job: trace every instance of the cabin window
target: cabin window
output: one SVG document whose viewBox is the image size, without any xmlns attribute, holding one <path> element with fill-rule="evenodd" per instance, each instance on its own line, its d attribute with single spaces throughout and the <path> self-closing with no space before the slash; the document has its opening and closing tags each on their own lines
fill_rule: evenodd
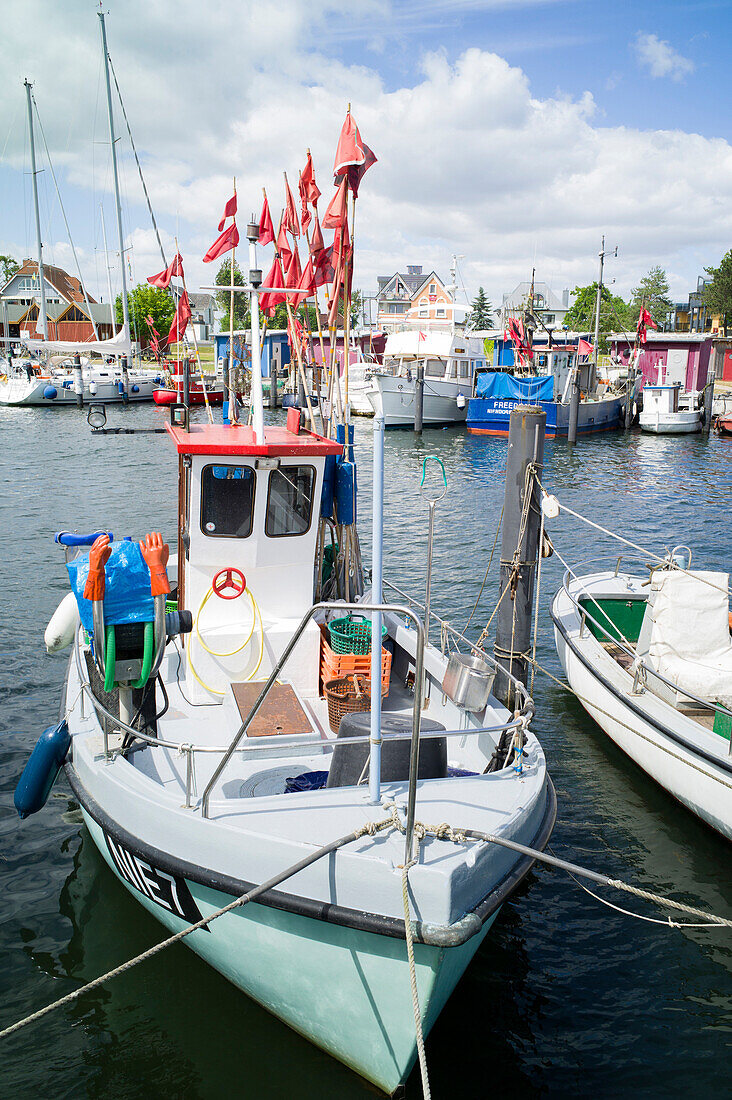
<svg viewBox="0 0 732 1100">
<path fill-rule="evenodd" d="M 440 359 L 430 359 L 426 361 L 425 371 L 425 375 L 429 377 L 444 377 L 445 373 L 445 362 Z"/>
<path fill-rule="evenodd" d="M 460 379 L 469 379 L 471 375 L 470 361 L 465 360 L 461 360 L 459 367 L 459 375 Z"/>
<path fill-rule="evenodd" d="M 265 529 L 266 535 L 270 537 L 292 536 L 305 534 L 309 529 L 311 521 L 315 478 L 315 469 L 309 465 L 281 467 L 270 474 Z"/>
<path fill-rule="evenodd" d="M 253 521 L 255 474 L 250 466 L 216 464 L 204 467 L 202 472 L 201 503 L 201 528 L 204 534 L 210 537 L 227 537 L 246 538 L 251 534 Z"/>
</svg>

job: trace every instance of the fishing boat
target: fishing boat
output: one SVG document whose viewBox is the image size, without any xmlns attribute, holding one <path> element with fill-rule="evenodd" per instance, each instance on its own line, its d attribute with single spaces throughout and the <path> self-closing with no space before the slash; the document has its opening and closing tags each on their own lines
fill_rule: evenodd
<svg viewBox="0 0 732 1100">
<path fill-rule="evenodd" d="M 13 406 L 55 407 L 74 406 L 93 402 L 105 404 L 150 401 L 162 379 L 159 371 L 142 369 L 127 368 L 125 358 L 118 363 L 105 363 L 91 360 L 62 363 L 55 367 L 33 360 L 16 360 L 9 358 L 0 372 L 0 405 Z"/>
<path fill-rule="evenodd" d="M 729 576 L 725 573 L 691 569 L 691 552 L 679 546 L 662 564 L 652 565 L 650 577 L 620 570 L 621 558 L 615 568 L 581 575 L 567 572 L 551 607 L 557 651 L 568 681 L 585 710 L 616 744 L 663 788 L 714 829 L 732 840 L 732 761 L 730 735 L 732 728 L 732 645 L 729 621 Z"/>
<path fill-rule="evenodd" d="M 702 425 L 701 394 L 681 391 L 681 384 L 677 382 L 672 384 L 648 385 L 643 386 L 643 403 L 639 418 L 640 430 L 659 434 L 687 434 L 701 431 Z"/>
<path fill-rule="evenodd" d="M 423 379 L 423 400 L 422 421 L 425 426 L 442 426 L 466 421 L 468 402 L 473 391 L 475 372 L 485 366 L 485 355 L 482 340 L 463 333 L 413 330 L 390 334 L 387 338 L 383 367 L 372 373 L 372 385 L 366 394 L 376 416 L 383 416 L 386 427 L 407 427 L 414 424 L 416 412 L 416 394 L 418 378 Z"/>
<path fill-rule="evenodd" d="M 200 375 L 192 375 L 190 383 L 188 398 L 190 405 L 201 406 L 207 402 L 212 405 L 221 405 L 224 398 L 223 380 L 216 376 L 211 377 L 203 382 Z M 184 382 L 182 374 L 174 374 L 153 391 L 153 399 L 156 404 L 166 406 L 184 403 Z M 206 388 L 205 395 L 203 390 L 204 383 Z"/>
</svg>

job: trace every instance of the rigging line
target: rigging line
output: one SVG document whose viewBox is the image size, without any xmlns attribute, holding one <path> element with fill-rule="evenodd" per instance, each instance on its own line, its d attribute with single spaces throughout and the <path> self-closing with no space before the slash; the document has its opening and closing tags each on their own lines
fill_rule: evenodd
<svg viewBox="0 0 732 1100">
<path fill-rule="evenodd" d="M 593 528 L 643 554 L 660 564 L 666 564 L 669 559 L 660 556 L 622 536 L 600 525 L 577 512 L 562 503 L 555 497 L 561 510 L 584 522 Z M 729 587 L 723 588 L 700 576 L 698 572 L 694 573 L 677 565 L 675 569 L 729 596 L 732 592 Z M 537 481 L 545 495 L 550 495 L 537 476 Z"/>
<path fill-rule="evenodd" d="M 20 106 L 20 99 L 18 98 L 16 102 L 15 107 L 8 132 L 5 141 L 0 159 L 4 159 L 6 151 L 16 123 Z"/>
<path fill-rule="evenodd" d="M 109 55 L 109 63 L 120 104 L 130 140 L 136 163 L 142 187 L 160 250 L 164 267 L 168 266 L 163 246 L 147 188 L 130 126 L 126 112 L 115 70 L 111 57 Z"/>
<path fill-rule="evenodd" d="M 497 543 L 498 538 L 502 523 L 505 506 L 505 500 L 501 511 L 491 551 L 488 565 L 476 600 L 472 610 L 464 628 L 462 633 L 466 633 L 468 627 L 476 611 L 488 578 L 489 573 Z"/>
<path fill-rule="evenodd" d="M 99 341 L 99 337 L 95 321 L 92 314 L 85 283 L 82 277 L 80 265 L 63 202 L 61 196 L 45 134 L 34 94 L 30 93 L 35 108 L 36 116 L 52 178 L 54 183 L 59 204 L 68 236 L 79 280 L 88 314 L 91 321 L 95 340 Z"/>
</svg>

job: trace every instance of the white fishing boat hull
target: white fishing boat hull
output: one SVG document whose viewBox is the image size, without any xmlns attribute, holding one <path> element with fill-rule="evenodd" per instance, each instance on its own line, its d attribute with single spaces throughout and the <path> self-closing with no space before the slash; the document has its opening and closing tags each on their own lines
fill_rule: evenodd
<svg viewBox="0 0 732 1100">
<path fill-rule="evenodd" d="M 670 412 L 662 413 L 641 411 L 639 418 L 639 425 L 642 431 L 660 434 L 682 434 L 695 433 L 701 431 L 701 413 L 697 410 L 680 410 L 676 412 Z"/>
<path fill-rule="evenodd" d="M 378 374 L 373 377 L 374 386 L 368 393 L 368 398 L 375 415 L 383 415 L 385 427 L 404 427 L 413 425 L 415 416 L 415 380 L 402 375 L 397 376 Z M 472 389 L 472 381 L 465 382 L 428 378 L 424 379 L 423 414 L 423 425 L 428 426 L 441 426 L 454 423 L 461 423 L 466 420 L 468 403 Z"/>
<path fill-rule="evenodd" d="M 665 790 L 714 829 L 732 840 L 732 758 L 728 752 L 728 742 L 718 734 L 700 729 L 696 722 L 650 691 L 633 692 L 633 675 L 620 666 L 582 624 L 577 608 L 562 588 L 555 598 L 551 609 L 557 652 L 568 682 L 584 709 L 615 744 Z M 618 595 L 643 592 L 641 579 L 610 572 L 579 578 L 584 591 L 606 591 L 614 586 Z"/>
<path fill-rule="evenodd" d="M 0 405 L 47 407 L 77 405 L 77 394 L 74 389 L 73 378 L 51 375 L 30 380 L 20 377 L 10 377 L 5 381 L 0 381 Z M 106 404 L 128 402 L 153 401 L 153 391 L 160 385 L 160 373 L 128 371 L 129 383 L 125 394 L 120 392 L 121 374 L 112 371 L 89 373 L 85 371 L 83 382 L 83 400 L 85 404 L 94 403 Z"/>
</svg>

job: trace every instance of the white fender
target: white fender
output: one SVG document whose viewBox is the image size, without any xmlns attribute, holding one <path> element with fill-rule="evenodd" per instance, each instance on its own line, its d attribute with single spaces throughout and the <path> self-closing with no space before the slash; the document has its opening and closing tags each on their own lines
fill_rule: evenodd
<svg viewBox="0 0 732 1100">
<path fill-rule="evenodd" d="M 76 598 L 73 592 L 69 592 L 61 601 L 48 624 L 44 636 L 45 645 L 49 654 L 54 654 L 63 650 L 72 644 L 80 620 Z"/>
</svg>

